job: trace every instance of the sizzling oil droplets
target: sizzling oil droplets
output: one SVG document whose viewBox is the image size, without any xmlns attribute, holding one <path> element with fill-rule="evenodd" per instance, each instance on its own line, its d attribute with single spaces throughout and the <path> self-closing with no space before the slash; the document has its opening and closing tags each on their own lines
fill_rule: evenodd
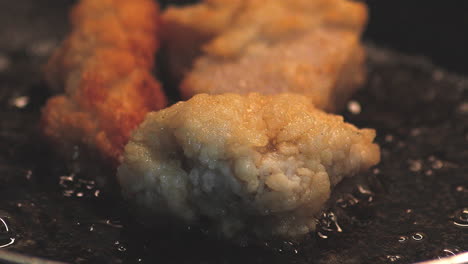
<svg viewBox="0 0 468 264">
<path fill-rule="evenodd" d="M 399 236 L 398 238 L 398 242 L 401 243 L 405 243 L 411 240 L 414 241 L 423 241 L 426 237 L 427 236 L 423 233 L 419 232 L 415 232 L 409 236 Z"/>
<path fill-rule="evenodd" d="M 398 255 L 387 255 L 385 258 L 390 262 L 396 262 L 401 260 L 402 258 L 402 256 Z"/>
<path fill-rule="evenodd" d="M 123 252 L 127 251 L 127 250 L 126 246 L 121 243 L 120 241 L 116 241 L 114 244 L 119 252 Z"/>
<path fill-rule="evenodd" d="M 333 212 L 329 211 L 329 212 L 323 212 L 318 222 L 317 234 L 320 238 L 325 239 L 327 239 L 331 233 L 337 232 L 340 233 L 343 231 L 338 222 L 338 220 L 336 216 Z"/>
<path fill-rule="evenodd" d="M 76 179 L 75 175 L 73 174 L 66 176 L 61 176 L 59 183 L 62 188 L 63 186 L 63 195 L 66 197 L 79 197 L 77 198 L 86 197 L 98 197 L 100 194 L 100 190 L 96 188 L 96 184 L 94 180 Z"/>
<path fill-rule="evenodd" d="M 335 209 L 345 210 L 345 214 L 351 219 L 355 225 L 364 226 L 368 224 L 369 219 L 361 214 L 363 210 L 367 211 L 368 206 L 374 202 L 374 192 L 369 189 L 364 185 L 358 184 L 353 192 L 343 194 L 335 203 Z M 326 239 L 334 233 L 339 233 L 343 232 L 343 228 L 339 223 L 338 215 L 332 211 L 329 211 L 322 213 L 317 222 L 317 234 L 319 238 Z M 374 175 L 379 173 L 378 169 L 374 169 Z"/>
</svg>

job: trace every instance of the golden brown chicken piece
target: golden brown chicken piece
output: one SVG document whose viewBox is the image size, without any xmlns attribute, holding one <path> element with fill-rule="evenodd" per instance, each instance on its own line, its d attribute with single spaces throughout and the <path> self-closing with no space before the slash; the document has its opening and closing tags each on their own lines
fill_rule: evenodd
<svg viewBox="0 0 468 264">
<path fill-rule="evenodd" d="M 163 108 L 167 102 L 160 85 L 151 74 L 155 53 L 159 46 L 158 37 L 160 25 L 158 4 L 151 0 L 81 0 L 71 12 L 72 32 L 57 51 L 52 56 L 45 69 L 46 78 L 52 89 L 64 93 L 50 99 L 44 108 L 41 121 L 44 134 L 63 151 L 71 153 L 75 145 L 91 151 L 91 155 L 96 155 L 111 163 L 114 168 L 120 163 L 122 152 L 131 132 L 144 118 L 147 112 Z"/>
<path fill-rule="evenodd" d="M 364 63 L 365 53 L 358 39 L 367 19 L 367 10 L 364 4 L 343 0 L 205 0 L 201 3 L 189 7 L 169 8 L 163 15 L 163 37 L 171 74 L 174 80 L 181 81 L 181 93 L 186 99 L 198 93 L 219 93 L 232 92 L 239 93 L 258 92 L 266 94 L 285 92 L 294 92 L 311 96 L 318 107 L 333 111 L 343 104 L 355 90 L 363 83 L 365 75 Z"/>
<path fill-rule="evenodd" d="M 371 129 L 359 129 L 345 122 L 341 116 L 328 114 L 314 107 L 309 98 L 295 94 L 283 94 L 268 96 L 253 93 L 246 95 L 231 94 L 215 95 L 199 94 L 185 102 L 180 102 L 161 111 L 149 113 L 142 124 L 135 131 L 125 149 L 124 161 L 118 170 L 117 176 L 125 196 L 142 208 L 143 216 L 155 214 L 160 224 L 162 219 L 179 220 L 194 227 L 202 221 L 206 221 L 205 229 L 228 238 L 247 236 L 262 239 L 278 238 L 298 239 L 315 229 L 316 218 L 324 207 L 334 187 L 346 177 L 352 177 L 368 169 L 380 161 L 380 151 L 378 145 L 374 144 L 375 131 Z"/>
</svg>

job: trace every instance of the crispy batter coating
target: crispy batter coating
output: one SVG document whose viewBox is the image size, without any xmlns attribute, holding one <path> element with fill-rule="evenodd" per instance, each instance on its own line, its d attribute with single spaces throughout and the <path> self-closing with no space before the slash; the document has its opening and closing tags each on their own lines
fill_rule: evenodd
<svg viewBox="0 0 468 264">
<path fill-rule="evenodd" d="M 157 37 L 160 25 L 158 4 L 151 0 L 81 0 L 71 12 L 72 32 L 52 56 L 45 69 L 46 79 L 53 90 L 64 93 L 51 98 L 43 109 L 42 126 L 44 134 L 67 153 L 76 145 L 85 147 L 115 166 L 120 162 L 123 149 L 132 131 L 144 118 L 147 112 L 163 108 L 167 102 L 159 84 L 151 74 L 155 53 L 159 45 Z"/>
<path fill-rule="evenodd" d="M 375 131 L 371 129 L 359 129 L 352 125 L 344 122 L 342 117 L 325 113 L 315 108 L 307 97 L 295 94 L 285 94 L 265 96 L 258 94 L 241 95 L 235 94 L 212 95 L 200 94 L 185 102 L 181 102 L 158 112 L 149 113 L 144 121 L 135 132 L 125 148 L 124 161 L 118 170 L 118 179 L 126 197 L 132 199 L 146 210 L 156 214 L 156 219 L 178 219 L 190 225 L 196 225 L 202 219 L 208 219 L 210 230 L 225 237 L 245 236 L 256 239 L 283 238 L 298 238 L 315 229 L 315 220 L 330 195 L 332 188 L 344 178 L 355 175 L 378 163 L 380 159 L 379 147 L 373 143 Z"/>
<path fill-rule="evenodd" d="M 180 89 L 183 97 L 188 98 L 198 93 L 218 93 L 233 92 L 237 93 L 260 92 L 266 94 L 286 92 L 295 92 L 310 96 L 318 107 L 333 110 L 342 105 L 363 82 L 365 77 L 364 61 L 365 55 L 359 37 L 367 19 L 367 10 L 364 4 L 343 0 L 263 0 L 206 0 L 201 3 L 189 7 L 169 8 L 163 15 L 163 34 L 170 70 L 174 78 L 182 81 Z"/>
</svg>

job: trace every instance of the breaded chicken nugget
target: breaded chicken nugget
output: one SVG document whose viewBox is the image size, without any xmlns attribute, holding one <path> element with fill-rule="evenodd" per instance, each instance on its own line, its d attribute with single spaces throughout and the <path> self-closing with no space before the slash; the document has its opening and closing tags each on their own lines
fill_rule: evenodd
<svg viewBox="0 0 468 264">
<path fill-rule="evenodd" d="M 71 12 L 72 32 L 52 56 L 45 69 L 46 79 L 53 90 L 64 93 L 50 99 L 42 111 L 42 128 L 45 135 L 65 152 L 70 152 L 75 145 L 81 146 L 95 153 L 115 167 L 119 164 L 123 150 L 132 130 L 143 120 L 147 112 L 163 108 L 166 104 L 166 99 L 159 84 L 151 74 L 155 53 L 159 45 L 157 37 L 159 32 L 159 12 L 157 4 L 151 0 L 81 0 Z"/>
<path fill-rule="evenodd" d="M 204 0 L 202 3 L 187 7 L 171 7 L 163 13 L 163 36 L 170 70 L 174 79 L 181 80 L 180 90 L 183 97 L 188 98 L 198 93 L 218 94 L 228 92 L 240 93 L 257 92 L 268 94 L 287 92 L 299 93 L 312 97 L 318 107 L 328 110 L 337 110 L 363 82 L 365 78 L 364 60 L 366 55 L 360 43 L 359 38 L 367 19 L 367 10 L 364 4 L 345 0 Z"/>
<path fill-rule="evenodd" d="M 243 236 L 259 239 L 282 238 L 298 238 L 315 229 L 315 218 L 323 208 L 332 190 L 343 178 L 355 175 L 378 163 L 380 159 L 380 148 L 374 143 L 375 131 L 371 129 L 358 129 L 352 125 L 344 122 L 342 117 L 325 113 L 314 107 L 309 98 L 295 94 L 265 95 L 255 94 L 242 95 L 234 94 L 215 95 L 199 94 L 185 102 L 180 102 L 166 109 L 148 114 L 145 120 L 134 133 L 125 148 L 124 161 L 118 170 L 118 179 L 124 191 L 124 195 L 146 210 L 156 215 L 156 219 L 177 219 L 189 225 L 197 225 L 201 219 L 208 221 L 209 230 L 228 238 Z"/>
</svg>

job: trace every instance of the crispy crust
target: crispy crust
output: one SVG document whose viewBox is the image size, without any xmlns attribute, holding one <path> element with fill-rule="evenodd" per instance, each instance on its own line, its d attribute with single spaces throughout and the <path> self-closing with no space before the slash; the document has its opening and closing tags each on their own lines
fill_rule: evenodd
<svg viewBox="0 0 468 264">
<path fill-rule="evenodd" d="M 149 222 L 158 225 L 168 219 L 172 223 L 179 221 L 194 227 L 204 220 L 204 229 L 227 238 L 299 239 L 315 228 L 315 220 L 330 196 L 333 188 L 346 177 L 352 177 L 378 163 L 380 159 L 379 146 L 373 142 L 376 132 L 372 129 L 359 129 L 345 122 L 341 116 L 328 114 L 314 107 L 307 97 L 295 94 L 281 94 L 268 96 L 257 94 L 240 95 L 236 94 L 211 95 L 199 94 L 185 102 L 180 102 L 161 111 L 149 113 L 142 124 L 135 131 L 125 149 L 125 160 L 119 168 L 117 176 L 125 195 L 143 209 Z M 151 214 L 155 214 L 157 221 L 152 221 Z"/>
<path fill-rule="evenodd" d="M 71 151 L 75 145 L 82 146 L 116 167 L 120 162 L 123 149 L 132 131 L 144 118 L 147 112 L 163 108 L 167 102 L 159 84 L 151 74 L 155 53 L 159 46 L 157 37 L 159 32 L 159 10 L 157 4 L 150 0 L 81 0 L 74 8 L 71 13 L 72 32 L 52 56 L 45 68 L 45 78 L 54 91 L 64 93 L 50 99 L 43 109 L 41 124 L 42 130 L 46 137 L 66 152 Z"/>
<path fill-rule="evenodd" d="M 181 95 L 186 99 L 198 93 L 208 93 L 215 94 L 229 92 L 243 93 L 258 92 L 269 94 L 283 92 L 298 92 L 312 97 L 318 107 L 333 111 L 342 106 L 335 104 L 345 100 L 364 80 L 364 55 L 359 39 L 367 20 L 367 9 L 364 4 L 345 0 L 293 0 L 289 1 L 273 0 L 258 1 L 254 0 L 207 0 L 192 6 L 179 8 L 171 7 L 163 13 L 163 35 L 170 71 L 175 82 L 180 82 Z"/>
</svg>

